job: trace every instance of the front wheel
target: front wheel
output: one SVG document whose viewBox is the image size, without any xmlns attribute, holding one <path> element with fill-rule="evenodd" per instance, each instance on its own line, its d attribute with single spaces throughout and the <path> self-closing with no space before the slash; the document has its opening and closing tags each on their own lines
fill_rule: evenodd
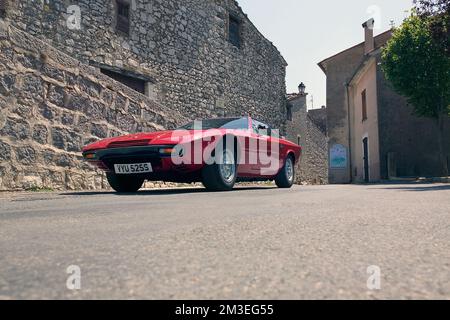
<svg viewBox="0 0 450 320">
<path fill-rule="evenodd" d="M 220 155 L 215 163 L 207 166 L 203 168 L 202 175 L 202 181 L 207 190 L 214 191 L 228 191 L 232 190 L 236 182 L 237 176 L 237 168 L 235 155 L 233 151 L 225 147 L 221 157 Z"/>
<path fill-rule="evenodd" d="M 117 175 L 113 173 L 107 173 L 107 178 L 108 182 L 112 188 L 116 191 L 120 193 L 133 193 L 138 191 L 142 186 L 144 182 L 144 179 L 138 177 L 121 175 Z"/>
<path fill-rule="evenodd" d="M 290 188 L 293 186 L 295 178 L 295 167 L 293 158 L 290 156 L 288 156 L 283 167 L 280 171 L 276 177 L 275 181 L 276 185 L 280 188 Z"/>
</svg>

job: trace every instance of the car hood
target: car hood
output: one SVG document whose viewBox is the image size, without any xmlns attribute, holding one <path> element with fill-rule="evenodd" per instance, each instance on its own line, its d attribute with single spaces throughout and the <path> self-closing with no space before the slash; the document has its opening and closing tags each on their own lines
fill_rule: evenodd
<svg viewBox="0 0 450 320">
<path fill-rule="evenodd" d="M 176 145 L 180 143 L 185 143 L 193 140 L 197 138 L 203 138 L 209 134 L 208 131 L 196 130 L 192 130 L 188 131 L 184 130 L 170 130 L 168 131 L 162 131 L 150 133 L 140 133 L 105 139 L 89 144 L 83 148 L 83 152 L 111 148 L 139 146 L 156 145 Z"/>
</svg>

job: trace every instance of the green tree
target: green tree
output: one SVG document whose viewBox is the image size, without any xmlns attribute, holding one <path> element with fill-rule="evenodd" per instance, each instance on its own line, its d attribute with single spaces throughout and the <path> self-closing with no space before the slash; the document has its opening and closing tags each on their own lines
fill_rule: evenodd
<svg viewBox="0 0 450 320">
<path fill-rule="evenodd" d="M 393 36 L 384 49 L 382 56 L 382 66 L 386 77 L 391 83 L 396 91 L 406 97 L 414 109 L 414 113 L 419 116 L 433 118 L 439 128 L 438 133 L 439 155 L 443 174 L 448 176 L 448 168 L 444 142 L 444 121 L 450 114 L 450 58 L 440 44 L 434 40 L 432 29 L 432 18 L 418 15 L 414 13 L 404 21 L 400 27 L 394 30 Z"/>
<path fill-rule="evenodd" d="M 441 46 L 448 56 L 450 56 L 450 0 L 414 0 L 415 6 L 416 11 L 420 17 L 430 19 L 430 29 L 434 40 Z"/>
</svg>

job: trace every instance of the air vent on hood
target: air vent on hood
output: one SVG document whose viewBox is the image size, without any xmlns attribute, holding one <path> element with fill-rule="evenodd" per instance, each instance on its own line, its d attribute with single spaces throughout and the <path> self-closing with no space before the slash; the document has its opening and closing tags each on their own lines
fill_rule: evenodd
<svg viewBox="0 0 450 320">
<path fill-rule="evenodd" d="M 139 140 L 125 141 L 121 141 L 111 142 L 108 146 L 108 148 L 121 148 L 128 147 L 143 146 L 147 146 L 150 142 L 152 140 L 146 139 L 144 140 Z"/>
</svg>

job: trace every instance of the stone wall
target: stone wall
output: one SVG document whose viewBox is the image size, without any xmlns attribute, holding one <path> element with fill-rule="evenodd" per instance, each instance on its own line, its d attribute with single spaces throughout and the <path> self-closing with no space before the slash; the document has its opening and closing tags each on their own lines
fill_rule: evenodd
<svg viewBox="0 0 450 320">
<path fill-rule="evenodd" d="M 325 106 L 321 107 L 323 108 L 318 109 L 314 109 L 308 110 L 308 114 L 310 118 L 322 132 L 326 134 L 327 132 L 327 111 Z"/>
<path fill-rule="evenodd" d="M 181 123 L 187 121 L 187 117 L 176 111 L 158 104 L 146 97 L 100 73 L 97 69 L 88 66 L 62 53 L 30 35 L 0 21 L 0 190 L 7 190 L 28 188 L 79 189 L 98 189 L 108 187 L 103 174 L 94 170 L 82 161 L 80 151 L 83 145 L 98 139 L 125 134 L 129 132 L 152 131 L 175 127 Z"/>
<path fill-rule="evenodd" d="M 81 161 L 79 151 L 84 144 L 97 139 L 133 132 L 161 130 L 197 118 L 250 115 L 285 131 L 285 80 L 286 62 L 273 44 L 262 36 L 234 0 L 124 0 L 130 3 L 130 31 L 128 35 L 116 31 L 117 2 L 109 0 L 58 0 L 44 1 L 24 0 L 9 2 L 5 18 L 11 26 L 5 27 L 2 18 L 2 38 L 0 58 L 0 189 L 47 187 L 58 189 L 96 189 L 106 187 L 103 174 L 94 171 Z M 100 72 L 105 67 L 142 77 L 147 81 L 145 96 L 110 79 Z M 237 47 L 229 41 L 228 28 L 230 15 L 240 21 L 241 46 Z M 78 28 L 69 22 L 80 23 Z"/>
<path fill-rule="evenodd" d="M 305 154 L 304 153 L 305 160 L 302 165 L 299 183 L 320 184 L 328 184 L 328 157 L 327 153 L 328 147 L 328 140 L 326 135 L 314 122 L 308 115 L 306 123 L 307 128 L 306 133 L 307 135 L 303 146 Z"/>
<path fill-rule="evenodd" d="M 287 121 L 286 128 L 286 135 L 287 139 L 302 146 L 302 157 L 297 168 L 297 184 L 324 184 L 328 183 L 328 160 L 327 151 L 328 147 L 327 143 L 328 139 L 325 133 L 315 124 L 313 120 L 308 114 L 306 100 L 307 95 L 291 94 L 288 98 L 292 113 L 292 121 Z"/>
<path fill-rule="evenodd" d="M 116 31 L 116 0 L 76 0 L 72 1 L 58 0 L 44 1 L 22 0 L 10 4 L 8 15 L 15 26 L 50 43 L 55 47 L 83 62 L 104 65 L 136 73 L 152 79 L 152 96 L 161 104 L 190 117 L 237 116 L 249 114 L 283 130 L 285 119 L 285 76 L 286 62 L 273 44 L 261 35 L 234 0 L 129 0 L 130 5 L 130 31 L 128 35 Z M 240 21 L 241 47 L 236 47 L 228 39 L 228 27 L 230 14 Z M 67 22 L 71 15 L 67 13 L 69 5 L 77 5 L 81 12 L 80 29 L 69 28 Z"/>
</svg>

